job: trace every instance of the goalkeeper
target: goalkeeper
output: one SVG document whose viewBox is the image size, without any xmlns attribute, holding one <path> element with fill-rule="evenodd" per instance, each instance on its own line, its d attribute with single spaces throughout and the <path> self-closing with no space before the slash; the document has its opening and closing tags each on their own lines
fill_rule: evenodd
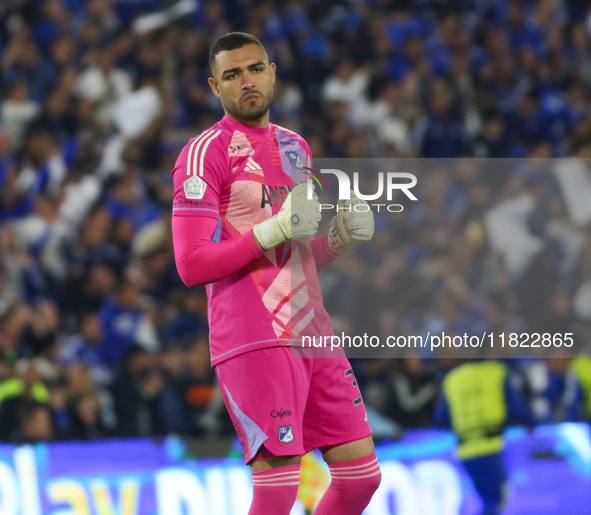
<svg viewBox="0 0 591 515">
<path fill-rule="evenodd" d="M 276 72 L 259 40 L 249 34 L 231 33 L 219 38 L 210 49 L 211 90 L 220 99 L 225 112 L 223 119 L 192 140 L 183 149 L 172 172 L 175 186 L 172 223 L 175 258 L 179 275 L 188 287 L 207 285 L 211 359 L 224 398 L 253 477 L 254 490 L 249 515 L 289 515 L 297 495 L 301 457 L 313 449 L 320 449 L 331 473 L 331 482 L 314 515 L 361 515 L 379 484 L 381 475 L 364 406 L 350 365 L 343 353 L 327 360 L 293 356 L 291 346 L 298 345 L 304 335 L 334 335 L 321 295 L 317 273 L 348 248 L 370 240 L 374 232 L 372 212 L 357 212 L 351 207 L 362 201 L 354 196 L 342 202 L 327 237 L 314 238 L 321 216 L 317 195 L 308 200 L 305 168 L 311 166 L 311 151 L 302 137 L 282 127 L 269 123 L 269 109 Z"/>
</svg>

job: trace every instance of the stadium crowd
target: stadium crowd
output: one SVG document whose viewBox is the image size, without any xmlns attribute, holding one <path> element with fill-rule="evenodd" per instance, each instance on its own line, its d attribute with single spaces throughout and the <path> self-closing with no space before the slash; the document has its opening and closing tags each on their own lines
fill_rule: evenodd
<svg viewBox="0 0 591 515">
<path fill-rule="evenodd" d="M 176 273 L 169 229 L 173 188 L 170 173 L 182 145 L 223 116 L 219 101 L 209 92 L 207 51 L 217 36 L 238 29 L 260 37 L 279 74 L 270 119 L 305 136 L 315 157 L 525 158 L 591 157 L 591 19 L 585 1 L 387 0 L 300 1 L 14 0 L 0 5 L 0 440 L 18 441 L 119 436 L 232 434 L 209 365 L 205 289 L 187 290 Z M 421 199 L 396 216 L 377 215 L 374 241 L 341 257 L 321 276 L 327 308 L 336 326 L 353 334 L 422 334 L 435 329 L 455 334 L 491 332 L 574 332 L 577 342 L 591 342 L 591 239 L 588 224 L 572 223 L 559 183 L 550 171 L 504 165 L 488 171 L 468 165 L 434 169 L 421 176 L 414 193 Z M 419 355 L 397 360 L 361 360 L 355 364 L 367 404 L 405 427 L 428 426 L 446 362 Z M 584 395 L 566 359 L 510 360 L 540 422 L 585 417 L 571 401 Z M 536 237 L 540 247 L 518 271 L 509 269 L 502 253 L 492 246 L 484 221 L 490 207 L 524 193 L 536 200 L 527 222 L 529 232 Z"/>
</svg>

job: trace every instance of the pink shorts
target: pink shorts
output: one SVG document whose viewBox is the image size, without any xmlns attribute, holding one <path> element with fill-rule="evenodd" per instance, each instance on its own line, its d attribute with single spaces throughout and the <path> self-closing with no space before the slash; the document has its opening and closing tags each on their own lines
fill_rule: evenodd
<svg viewBox="0 0 591 515">
<path fill-rule="evenodd" d="M 243 449 L 246 463 L 254 460 L 262 445 L 273 456 L 303 455 L 314 449 L 342 444 L 364 438 L 371 434 L 363 401 L 349 362 L 345 357 L 334 359 L 295 358 L 289 347 L 274 347 L 254 351 L 234 357 L 216 366 L 215 370 L 224 399 Z"/>
</svg>

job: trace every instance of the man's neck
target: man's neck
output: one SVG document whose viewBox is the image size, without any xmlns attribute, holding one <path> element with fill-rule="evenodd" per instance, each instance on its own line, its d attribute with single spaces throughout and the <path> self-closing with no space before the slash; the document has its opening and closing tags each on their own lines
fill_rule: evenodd
<svg viewBox="0 0 591 515">
<path fill-rule="evenodd" d="M 226 116 L 229 118 L 245 125 L 261 128 L 266 128 L 269 124 L 269 110 L 261 117 L 252 119 L 252 118 L 247 119 L 243 119 L 235 116 L 225 111 Z"/>
</svg>

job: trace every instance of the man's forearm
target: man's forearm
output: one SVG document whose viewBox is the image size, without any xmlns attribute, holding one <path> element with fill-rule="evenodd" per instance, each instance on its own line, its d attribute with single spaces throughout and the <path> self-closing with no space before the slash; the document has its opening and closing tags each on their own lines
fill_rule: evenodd
<svg viewBox="0 0 591 515">
<path fill-rule="evenodd" d="M 316 264 L 316 268 L 318 272 L 320 272 L 325 269 L 328 265 L 338 257 L 338 254 L 333 253 L 330 249 L 328 242 L 328 235 L 318 238 L 312 239 L 311 247 L 312 253 Z"/>
<path fill-rule="evenodd" d="M 172 222 L 173 242 L 177 269 L 182 280 L 189 287 L 194 287 L 214 282 L 238 271 L 263 254 L 257 245 L 251 231 L 238 238 L 217 243 L 211 243 L 211 236 L 215 230 L 217 222 L 212 218 L 200 218 L 198 225 L 192 217 L 173 217 Z"/>
</svg>

